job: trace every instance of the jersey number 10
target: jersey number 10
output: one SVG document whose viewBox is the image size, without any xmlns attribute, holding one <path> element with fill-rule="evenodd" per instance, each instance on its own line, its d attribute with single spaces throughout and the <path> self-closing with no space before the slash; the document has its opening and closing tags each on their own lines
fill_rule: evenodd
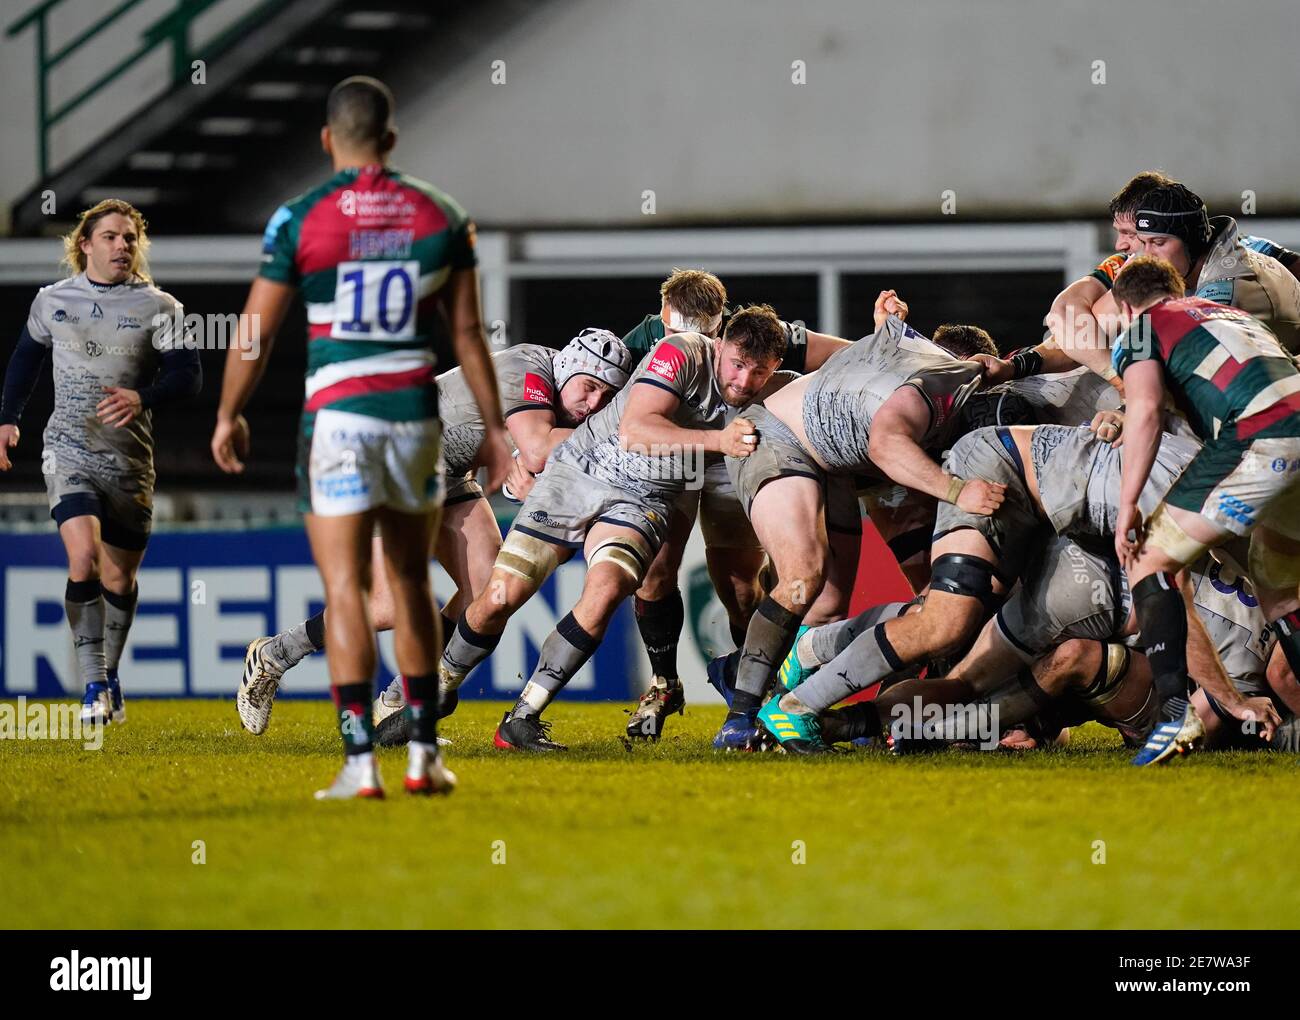
<svg viewBox="0 0 1300 1020">
<path fill-rule="evenodd" d="M 382 341 L 410 339 L 415 336 L 415 309 L 419 272 L 419 262 L 364 261 L 339 263 L 337 270 L 337 280 L 334 304 L 334 322 L 330 334 L 332 338 Z"/>
</svg>

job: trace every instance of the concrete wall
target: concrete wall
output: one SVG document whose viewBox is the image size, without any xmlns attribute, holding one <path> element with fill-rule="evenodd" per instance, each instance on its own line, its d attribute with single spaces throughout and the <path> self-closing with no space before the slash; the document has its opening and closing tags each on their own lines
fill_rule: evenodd
<svg viewBox="0 0 1300 1020">
<path fill-rule="evenodd" d="M 467 58 L 435 48 L 416 72 L 400 76 L 401 164 L 444 185 L 488 225 L 664 225 L 687 222 L 941 217 L 941 195 L 951 188 L 959 218 L 1097 216 L 1110 194 L 1136 170 L 1156 165 L 1187 181 L 1220 212 L 1240 211 L 1243 190 L 1255 191 L 1260 216 L 1300 211 L 1298 180 L 1300 14 L 1292 0 L 1163 3 L 1099 0 L 1064 8 L 1021 0 L 925 0 L 889 5 L 842 0 L 655 0 L 565 0 L 482 40 Z M 491 83 L 493 60 L 505 60 L 506 84 Z M 642 214 L 642 192 L 655 191 L 656 216 Z M 806 85 L 791 83 L 795 60 L 806 61 Z M 1105 84 L 1093 84 L 1098 60 L 1104 61 Z M 319 161 L 301 180 L 320 177 Z"/>
</svg>

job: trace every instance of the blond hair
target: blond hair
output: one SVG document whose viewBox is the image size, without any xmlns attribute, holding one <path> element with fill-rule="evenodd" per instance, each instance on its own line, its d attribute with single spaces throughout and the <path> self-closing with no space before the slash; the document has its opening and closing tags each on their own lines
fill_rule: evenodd
<svg viewBox="0 0 1300 1020">
<path fill-rule="evenodd" d="M 661 297 L 676 311 L 688 319 L 708 320 L 721 314 L 727 299 L 726 289 L 715 274 L 700 270 L 675 268 L 660 288 Z"/>
<path fill-rule="evenodd" d="M 76 227 L 63 237 L 64 253 L 62 263 L 68 267 L 72 276 L 86 271 L 87 257 L 81 246 L 82 240 L 89 240 L 97 223 L 108 215 L 119 214 L 131 220 L 136 230 L 137 238 L 132 269 L 133 274 L 147 282 L 152 282 L 148 265 L 148 255 L 150 243 L 147 233 L 147 224 L 142 214 L 131 203 L 118 199 L 104 199 L 82 213 Z"/>
</svg>

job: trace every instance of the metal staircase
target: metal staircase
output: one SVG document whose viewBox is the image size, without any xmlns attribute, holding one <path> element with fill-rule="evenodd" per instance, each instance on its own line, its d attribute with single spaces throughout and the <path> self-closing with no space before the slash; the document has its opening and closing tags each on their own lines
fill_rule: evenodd
<svg viewBox="0 0 1300 1020">
<path fill-rule="evenodd" d="M 261 0 L 217 36 L 199 45 L 193 44 L 195 19 L 232 0 L 180 0 L 172 11 L 143 29 L 138 47 L 62 103 L 51 102 L 53 76 L 75 64 L 107 29 L 136 11 L 142 0 L 123 0 L 57 49 L 50 49 L 51 15 L 68 0 L 46 0 L 8 26 L 8 36 L 32 32 L 37 50 L 37 150 L 40 181 L 13 206 L 12 232 L 30 235 L 52 232 L 60 227 L 42 209 L 44 193 L 54 191 L 62 218 L 111 193 L 147 208 L 151 227 L 161 232 L 192 234 L 260 231 L 265 210 L 241 210 L 211 198 L 230 192 L 230 182 L 268 166 L 278 153 L 311 141 L 321 124 L 324 99 L 332 83 L 349 74 L 369 73 L 381 77 L 399 59 L 412 55 L 438 22 L 467 4 L 434 0 L 373 0 L 345 4 L 340 0 Z M 170 78 L 158 96 L 122 95 L 123 117 L 62 161 L 51 157 L 51 132 L 94 96 L 121 84 L 122 76 L 162 48 L 170 48 Z M 195 60 L 204 60 L 202 85 L 193 82 Z"/>
</svg>

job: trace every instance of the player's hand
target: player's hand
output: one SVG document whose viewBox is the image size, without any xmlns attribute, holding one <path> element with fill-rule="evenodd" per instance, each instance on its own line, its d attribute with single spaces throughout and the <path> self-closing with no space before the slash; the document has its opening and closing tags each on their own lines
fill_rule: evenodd
<svg viewBox="0 0 1300 1020">
<path fill-rule="evenodd" d="M 956 504 L 964 512 L 987 516 L 992 515 L 1004 502 L 1006 485 L 999 483 L 992 483 L 977 478 L 966 482 L 957 497 Z"/>
<path fill-rule="evenodd" d="M 513 463 L 513 457 L 503 429 L 497 429 L 486 433 L 479 449 L 477 459 L 487 473 L 485 493 L 489 495 L 498 491 L 506 480 Z"/>
<path fill-rule="evenodd" d="M 250 443 L 250 431 L 248 423 L 241 414 L 231 418 L 219 416 L 211 440 L 211 451 L 215 462 L 225 473 L 243 473 L 244 465 L 240 458 L 245 458 L 249 455 Z"/>
<path fill-rule="evenodd" d="M 749 419 L 736 417 L 720 432 L 719 443 L 719 451 L 727 456 L 742 458 L 749 456 L 757 446 L 758 436 L 755 426 Z"/>
<path fill-rule="evenodd" d="M 17 446 L 20 436 L 19 428 L 16 424 L 0 425 L 0 471 L 7 471 L 13 466 L 8 455 L 8 450 Z"/>
<path fill-rule="evenodd" d="M 1124 415 L 1122 411 L 1105 410 L 1097 413 L 1094 417 L 1089 427 L 1100 439 L 1117 448 L 1123 445 L 1123 435 Z"/>
<path fill-rule="evenodd" d="M 1122 566 L 1127 570 L 1135 563 L 1141 551 L 1144 540 L 1144 524 L 1141 512 L 1136 504 L 1127 504 L 1119 506 L 1115 529 L 1115 544 L 1116 552 Z"/>
<path fill-rule="evenodd" d="M 524 468 L 518 457 L 514 457 L 508 475 L 503 487 L 507 492 L 507 498 L 512 498 L 518 502 L 524 502 L 535 483 L 536 477 L 533 473 Z"/>
<path fill-rule="evenodd" d="M 105 386 L 101 388 L 108 394 L 96 406 L 97 416 L 103 424 L 115 427 L 122 427 L 128 424 L 142 412 L 142 402 L 137 391 L 123 387 Z"/>
<path fill-rule="evenodd" d="M 875 302 L 873 310 L 873 318 L 877 331 L 891 314 L 902 320 L 906 319 L 908 312 L 908 304 L 897 296 L 897 292 L 891 289 L 880 292 Z"/>
<path fill-rule="evenodd" d="M 976 353 L 966 360 L 976 361 L 984 367 L 983 377 L 986 385 L 990 386 L 1014 380 L 1014 367 L 1011 362 L 988 354 Z"/>
<path fill-rule="evenodd" d="M 1276 729 L 1281 723 L 1280 716 L 1271 700 L 1265 697 L 1242 698 L 1240 703 L 1231 710 L 1234 717 L 1245 723 L 1253 723 L 1256 732 L 1267 741 L 1271 741 Z"/>
</svg>

